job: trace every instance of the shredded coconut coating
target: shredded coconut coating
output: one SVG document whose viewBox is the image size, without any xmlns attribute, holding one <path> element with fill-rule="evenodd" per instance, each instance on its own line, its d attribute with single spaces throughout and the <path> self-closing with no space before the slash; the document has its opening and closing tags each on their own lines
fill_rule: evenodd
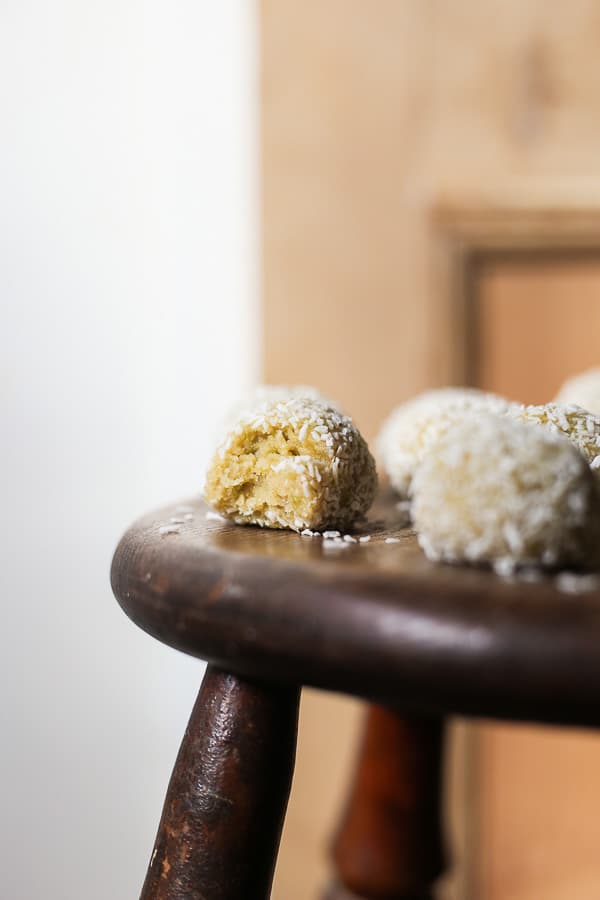
<svg viewBox="0 0 600 900">
<path fill-rule="evenodd" d="M 287 528 L 300 532 L 304 530 L 344 529 L 366 513 L 374 498 L 377 485 L 375 464 L 365 441 L 352 421 L 332 406 L 315 399 L 293 397 L 286 399 L 260 403 L 240 416 L 218 448 L 207 473 L 204 498 L 220 513 L 238 523 L 274 528 Z"/>
<path fill-rule="evenodd" d="M 309 399 L 339 409 L 339 404 L 326 396 L 316 387 L 302 384 L 294 385 L 270 384 L 261 384 L 256 386 L 240 401 L 233 406 L 226 415 L 221 427 L 220 437 L 234 425 L 241 416 L 249 409 L 253 409 L 266 404 L 294 399 Z"/>
<path fill-rule="evenodd" d="M 593 368 L 570 378 L 565 381 L 556 397 L 556 402 L 564 404 L 575 404 L 600 417 L 600 368 Z"/>
<path fill-rule="evenodd" d="M 377 443 L 378 457 L 392 485 L 401 497 L 407 498 L 410 494 L 412 481 L 417 467 L 425 457 L 429 449 L 440 437 L 470 414 L 476 412 L 505 413 L 512 405 L 502 397 L 475 389 L 450 387 L 426 392 L 395 408 L 383 424 Z"/>
<path fill-rule="evenodd" d="M 600 417 L 596 416 L 584 409 L 573 404 L 568 405 L 556 403 L 551 403 L 543 405 L 522 407 L 511 411 L 511 415 L 524 422 L 541 425 L 553 433 L 565 435 L 583 455 L 593 469 L 597 469 L 600 465 Z"/>
<path fill-rule="evenodd" d="M 545 429 L 532 427 L 509 417 L 479 414 L 464 420 L 439 440 L 431 449 L 416 473 L 413 483 L 413 516 L 421 545 L 429 559 L 453 562 L 489 562 L 503 575 L 522 565 L 553 567 L 561 564 L 592 565 L 597 561 L 597 548 L 600 535 L 600 498 L 595 477 L 582 457 L 568 440 Z"/>
</svg>

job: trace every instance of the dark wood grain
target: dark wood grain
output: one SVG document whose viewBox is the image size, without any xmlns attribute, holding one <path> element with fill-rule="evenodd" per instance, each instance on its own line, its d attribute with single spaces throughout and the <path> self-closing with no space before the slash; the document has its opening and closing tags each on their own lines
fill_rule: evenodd
<svg viewBox="0 0 600 900">
<path fill-rule="evenodd" d="M 176 504 L 144 517 L 125 534 L 114 556 L 112 587 L 124 610 L 139 626 L 169 645 L 247 675 L 350 693 L 407 709 L 587 725 L 600 725 L 600 590 L 575 596 L 559 592 L 550 576 L 538 583 L 511 582 L 482 569 L 436 565 L 426 561 L 412 532 L 400 526 L 400 515 L 392 500 L 381 498 L 366 529 L 373 536 L 368 544 L 352 544 L 345 550 L 325 550 L 321 539 L 206 520 L 206 507 L 198 500 L 190 501 L 193 519 L 182 524 L 180 533 L 161 535 L 158 529 L 179 513 Z M 399 538 L 399 543 L 385 543 L 390 536 Z"/>
<path fill-rule="evenodd" d="M 340 897 L 345 893 L 368 900 L 432 900 L 432 887 L 444 868 L 441 815 L 442 723 L 439 719 L 404 718 L 393 711 L 373 705 L 369 711 L 353 784 L 333 847 L 333 856 L 338 882 L 331 895 Z"/>
<path fill-rule="evenodd" d="M 299 693 L 297 689 L 270 687 L 242 680 L 209 667 L 190 719 L 172 775 L 141 900 L 268 900 L 281 830 L 291 782 L 295 749 Z"/>
</svg>

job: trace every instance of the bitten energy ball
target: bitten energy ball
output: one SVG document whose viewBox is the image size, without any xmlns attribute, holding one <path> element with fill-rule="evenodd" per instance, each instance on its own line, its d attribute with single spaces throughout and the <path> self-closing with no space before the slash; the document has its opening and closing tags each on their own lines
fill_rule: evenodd
<svg viewBox="0 0 600 900">
<path fill-rule="evenodd" d="M 221 424 L 217 433 L 219 439 L 229 430 L 248 409 L 253 409 L 266 404 L 294 399 L 308 399 L 339 409 L 339 404 L 327 397 L 317 388 L 313 386 L 300 384 L 296 385 L 268 384 L 261 384 L 254 387 L 243 399 L 239 401 L 228 411 Z"/>
<path fill-rule="evenodd" d="M 596 415 L 600 415 L 600 368 L 594 368 L 572 377 L 564 382 L 556 398 L 556 402 L 564 404 L 575 404 L 587 410 Z"/>
<path fill-rule="evenodd" d="M 377 480 L 374 461 L 364 440 L 350 418 L 324 403 L 306 398 L 292 399 L 262 403 L 239 418 L 217 450 L 207 474 L 205 496 L 208 502 L 223 515 L 238 523 L 255 524 L 263 527 L 318 530 L 346 528 L 367 512 L 374 498 Z"/>
<path fill-rule="evenodd" d="M 511 411 L 511 415 L 524 422 L 541 425 L 553 433 L 563 435 L 569 439 L 583 455 L 594 470 L 600 467 L 600 417 L 596 416 L 579 406 L 553 403 L 543 405 L 522 407 Z"/>
<path fill-rule="evenodd" d="M 507 417 L 485 415 L 469 418 L 456 426 L 433 446 L 416 473 L 413 483 L 413 514 L 421 545 L 429 558 L 454 562 L 491 562 L 499 572 L 509 572 L 518 565 L 594 564 L 599 535 L 600 503 L 596 480 L 582 456 L 565 437 Z"/>
<path fill-rule="evenodd" d="M 510 403 L 499 396 L 474 389 L 458 388 L 446 388 L 426 392 L 397 407 L 383 424 L 377 443 L 378 455 L 391 484 L 402 497 L 409 497 L 412 480 L 417 467 L 436 440 L 471 413 L 483 412 L 504 413 L 510 408 Z"/>
</svg>

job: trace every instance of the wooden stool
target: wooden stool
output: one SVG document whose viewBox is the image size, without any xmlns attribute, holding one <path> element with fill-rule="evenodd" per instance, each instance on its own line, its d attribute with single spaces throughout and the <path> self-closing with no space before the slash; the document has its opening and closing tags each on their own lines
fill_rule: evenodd
<svg viewBox="0 0 600 900">
<path fill-rule="evenodd" d="M 337 876 L 328 900 L 429 900 L 443 864 L 440 818 L 440 780 L 444 719 L 453 714 L 596 726 L 600 717 L 600 591 L 565 598 L 548 579 L 530 585 L 499 578 L 484 570 L 432 565 L 424 558 L 411 531 L 403 529 L 393 498 L 381 496 L 371 513 L 371 542 L 328 548 L 320 538 L 237 526 L 208 517 L 201 501 L 166 508 L 140 520 L 124 536 L 113 559 L 112 587 L 122 607 L 138 625 L 165 644 L 210 661 L 177 758 L 142 894 L 144 900 L 268 900 L 292 775 L 300 686 L 305 685 L 356 695 L 372 702 L 353 787 L 333 849 Z M 172 517 L 183 519 L 182 508 L 189 513 L 175 534 L 167 527 Z"/>
</svg>

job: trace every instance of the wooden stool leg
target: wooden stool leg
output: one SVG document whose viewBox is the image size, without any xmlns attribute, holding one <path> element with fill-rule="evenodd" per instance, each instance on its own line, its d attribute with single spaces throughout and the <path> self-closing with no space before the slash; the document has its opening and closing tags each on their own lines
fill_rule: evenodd
<svg viewBox="0 0 600 900">
<path fill-rule="evenodd" d="M 141 900 L 268 900 L 294 765 L 299 690 L 252 683 L 210 667 L 206 673 L 185 734 L 170 782 Z"/>
<path fill-rule="evenodd" d="M 327 895 L 328 900 L 432 900 L 432 885 L 444 868 L 441 828 L 441 769 L 443 738 L 443 725 L 438 719 L 407 718 L 382 707 L 372 706 L 369 710 L 354 783 L 333 847 L 333 856 L 338 880 Z"/>
</svg>

